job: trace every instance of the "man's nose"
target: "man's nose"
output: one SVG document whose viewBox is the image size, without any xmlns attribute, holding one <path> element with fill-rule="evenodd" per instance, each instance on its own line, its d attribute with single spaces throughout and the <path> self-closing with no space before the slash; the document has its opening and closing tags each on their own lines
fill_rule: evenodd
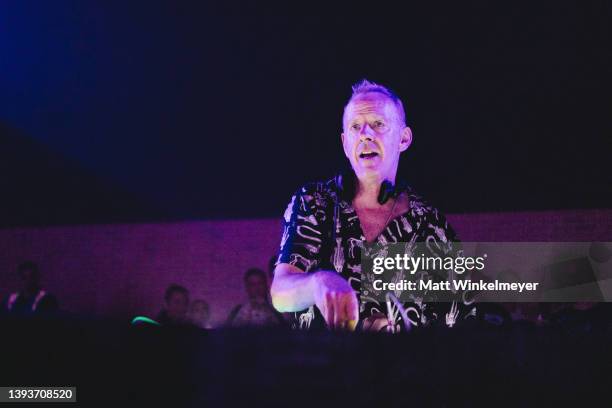
<svg viewBox="0 0 612 408">
<path fill-rule="evenodd" d="M 360 130 L 360 140 L 364 141 L 365 140 L 373 140 L 374 134 L 373 130 L 367 123 L 365 124 L 364 124 Z"/>
</svg>

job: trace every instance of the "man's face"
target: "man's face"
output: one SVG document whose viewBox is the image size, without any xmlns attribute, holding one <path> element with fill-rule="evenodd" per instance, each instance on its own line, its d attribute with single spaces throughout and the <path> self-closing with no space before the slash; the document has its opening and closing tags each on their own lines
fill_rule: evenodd
<svg viewBox="0 0 612 408">
<path fill-rule="evenodd" d="M 347 106 L 344 115 L 343 125 L 344 131 L 341 136 L 345 154 L 349 160 L 358 178 L 373 176 L 383 179 L 395 177 L 399 160 L 400 153 L 408 148 L 412 139 L 410 129 L 402 124 L 395 104 L 383 94 L 373 92 L 356 96 Z"/>
<path fill-rule="evenodd" d="M 250 300 L 262 302 L 267 298 L 268 290 L 266 281 L 264 277 L 257 275 L 252 275 L 247 278 L 245 285 L 247 294 Z"/>
<path fill-rule="evenodd" d="M 209 316 L 209 311 L 208 306 L 204 303 L 199 301 L 195 301 L 197 302 L 192 303 L 191 309 L 190 311 L 191 317 L 195 322 L 200 323 L 207 323 Z"/>
<path fill-rule="evenodd" d="M 166 308 L 168 317 L 175 321 L 181 321 L 185 320 L 188 308 L 188 303 L 189 303 L 187 295 L 181 292 L 174 292 L 167 301 Z"/>
</svg>

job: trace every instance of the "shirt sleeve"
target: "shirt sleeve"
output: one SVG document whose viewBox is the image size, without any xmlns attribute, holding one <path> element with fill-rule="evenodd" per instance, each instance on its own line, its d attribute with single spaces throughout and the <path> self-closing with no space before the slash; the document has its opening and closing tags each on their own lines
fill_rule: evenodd
<svg viewBox="0 0 612 408">
<path fill-rule="evenodd" d="M 327 222 L 325 212 L 325 200 L 321 193 L 311 186 L 305 186 L 293 195 L 283 216 L 283 232 L 281 241 L 279 258 L 277 263 L 288 263 L 306 272 L 314 271 L 320 266 L 323 246 L 326 239 Z"/>
</svg>

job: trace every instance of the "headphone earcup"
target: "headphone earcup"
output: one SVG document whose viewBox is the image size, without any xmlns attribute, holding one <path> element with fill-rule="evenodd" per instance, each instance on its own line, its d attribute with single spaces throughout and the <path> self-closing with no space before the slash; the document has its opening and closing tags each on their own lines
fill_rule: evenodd
<svg viewBox="0 0 612 408">
<path fill-rule="evenodd" d="M 383 205 L 385 203 L 392 197 L 395 195 L 395 188 L 393 184 L 389 181 L 385 179 L 381 185 L 379 192 L 378 199 L 379 204 Z"/>
</svg>

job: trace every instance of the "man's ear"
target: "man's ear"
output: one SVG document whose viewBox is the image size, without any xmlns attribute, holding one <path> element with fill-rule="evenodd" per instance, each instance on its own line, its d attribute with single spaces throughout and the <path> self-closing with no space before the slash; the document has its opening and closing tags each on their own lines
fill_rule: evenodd
<svg viewBox="0 0 612 408">
<path fill-rule="evenodd" d="M 401 136 L 399 147 L 401 153 L 402 152 L 408 149 L 412 142 L 412 132 L 410 128 L 406 126 L 402 131 Z"/>
</svg>

